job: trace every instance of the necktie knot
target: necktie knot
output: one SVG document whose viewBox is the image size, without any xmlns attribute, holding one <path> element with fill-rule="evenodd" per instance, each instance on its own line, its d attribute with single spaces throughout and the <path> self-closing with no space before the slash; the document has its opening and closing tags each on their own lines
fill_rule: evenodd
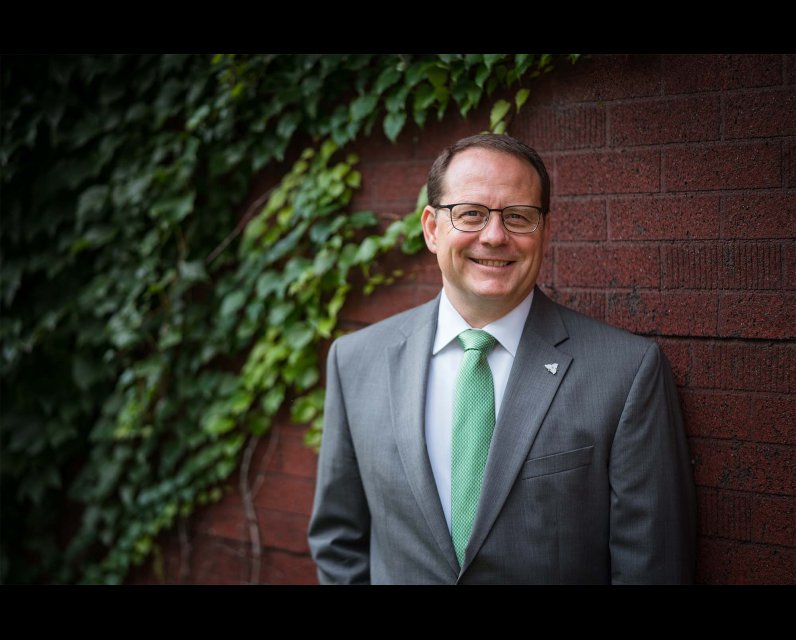
<svg viewBox="0 0 796 640">
<path fill-rule="evenodd" d="M 468 329 L 459 334 L 457 338 L 465 351 L 472 350 L 476 350 L 484 354 L 488 354 L 494 347 L 497 341 L 495 337 L 485 331 L 477 329 Z"/>
</svg>

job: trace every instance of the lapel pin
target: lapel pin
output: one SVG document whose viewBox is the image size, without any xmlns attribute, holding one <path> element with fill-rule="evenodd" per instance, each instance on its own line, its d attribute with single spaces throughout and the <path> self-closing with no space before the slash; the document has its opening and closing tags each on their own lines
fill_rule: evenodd
<svg viewBox="0 0 796 640">
<path fill-rule="evenodd" d="M 557 371 L 558 363 L 551 363 L 549 364 L 545 364 L 544 366 L 551 374 L 555 375 Z"/>
</svg>

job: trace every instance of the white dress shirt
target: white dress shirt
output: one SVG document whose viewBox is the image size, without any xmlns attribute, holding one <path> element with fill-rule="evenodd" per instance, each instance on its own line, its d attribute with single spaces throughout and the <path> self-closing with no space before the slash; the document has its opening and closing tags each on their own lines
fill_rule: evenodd
<svg viewBox="0 0 796 640">
<path fill-rule="evenodd" d="M 465 351 L 456 338 L 463 331 L 473 328 L 463 319 L 450 302 L 443 289 L 440 302 L 436 332 L 430 365 L 425 410 L 425 435 L 428 454 L 447 524 L 449 529 L 451 525 L 451 447 L 454 392 L 459 368 Z M 482 328 L 496 338 L 497 343 L 487 358 L 494 380 L 495 414 L 499 415 L 502 400 L 524 326 L 531 307 L 533 295 L 533 290 L 523 301 L 505 316 Z"/>
</svg>

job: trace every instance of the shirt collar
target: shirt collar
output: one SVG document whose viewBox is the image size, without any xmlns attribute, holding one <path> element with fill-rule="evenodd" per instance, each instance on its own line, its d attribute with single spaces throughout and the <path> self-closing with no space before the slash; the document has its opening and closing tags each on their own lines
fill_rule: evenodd
<svg viewBox="0 0 796 640">
<path fill-rule="evenodd" d="M 500 344 L 514 357 L 516 353 L 525 323 L 532 304 L 533 294 L 533 289 L 526 298 L 511 311 L 499 319 L 482 328 L 495 337 Z M 443 288 L 441 294 L 436 333 L 431 355 L 435 355 L 444 348 L 463 331 L 473 328 L 462 317 L 449 300 Z"/>
</svg>

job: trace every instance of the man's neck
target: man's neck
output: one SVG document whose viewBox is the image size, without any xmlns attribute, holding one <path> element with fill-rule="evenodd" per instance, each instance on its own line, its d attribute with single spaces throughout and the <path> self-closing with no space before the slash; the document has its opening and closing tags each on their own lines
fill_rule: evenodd
<svg viewBox="0 0 796 640">
<path fill-rule="evenodd" d="M 446 295 L 451 304 L 454 308 L 471 327 L 476 328 L 482 328 L 487 325 L 498 320 L 508 314 L 527 297 L 527 294 L 519 299 L 508 302 L 504 299 L 489 300 L 483 299 L 478 300 L 475 304 L 467 304 L 459 298 L 443 282 L 443 286 Z"/>
</svg>

